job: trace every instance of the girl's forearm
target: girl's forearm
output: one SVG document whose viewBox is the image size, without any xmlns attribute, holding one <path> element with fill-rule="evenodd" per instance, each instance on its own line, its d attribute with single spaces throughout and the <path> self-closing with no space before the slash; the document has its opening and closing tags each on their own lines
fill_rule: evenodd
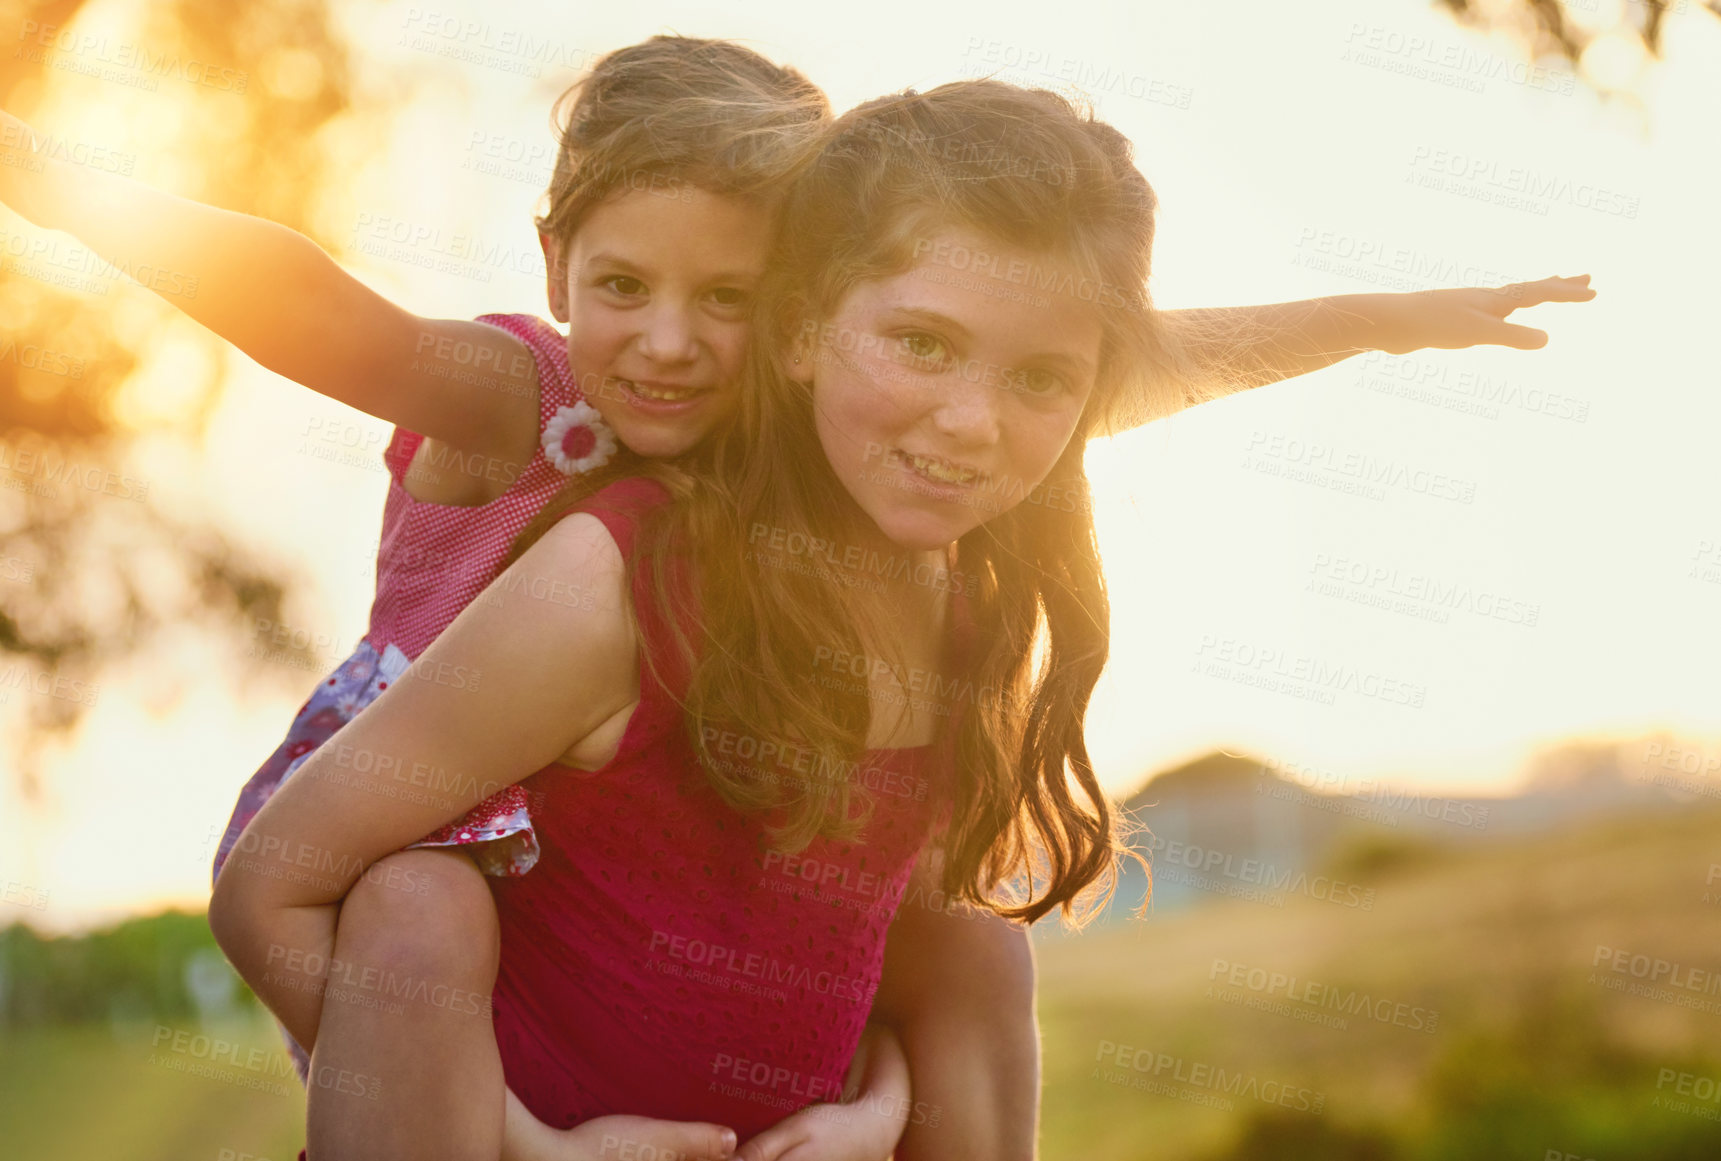
<svg viewBox="0 0 1721 1161">
<path fill-rule="evenodd" d="M 1166 311 L 1165 322 L 1191 362 L 1220 388 L 1240 390 L 1268 384 L 1330 366 L 1354 354 L 1373 349 L 1386 349 L 1390 343 L 1388 295 L 1363 293 L 1253 306 Z"/>
<path fill-rule="evenodd" d="M 1035 979 L 1032 951 L 1025 928 L 992 916 L 911 908 L 899 910 L 890 932 L 883 980 L 873 1016 L 890 1026 L 902 1043 L 913 1088 L 913 1103 L 895 1156 L 901 1161 L 920 1161 L 955 1156 L 986 1157 L 995 1161 L 1032 1161 L 1036 1154 L 1040 1084 L 1038 1032 L 1034 1013 Z"/>
<path fill-rule="evenodd" d="M 908 1062 L 900 1039 L 888 1024 L 878 1021 L 869 1021 L 845 1084 L 844 1103 L 857 1103 L 865 1107 L 893 1112 L 905 1107 L 913 1096 Z"/>
<path fill-rule="evenodd" d="M 325 311 L 319 297 L 338 296 L 349 278 L 323 249 L 300 233 L 267 220 L 198 203 L 125 177 L 48 160 L 16 208 L 38 225 L 73 235 L 106 261 L 269 368 L 293 377 L 303 374 L 305 332 L 285 312 L 320 317 Z"/>
<path fill-rule="evenodd" d="M 535 369 L 518 338 L 478 322 L 421 319 L 361 283 L 307 236 L 269 220 L 205 205 L 118 175 L 51 159 L 28 126 L 0 110 L 0 200 L 39 226 L 70 233 L 121 273 L 154 292 L 271 371 L 384 420 L 468 451 L 514 450 L 522 444 L 521 430 L 536 434 Z M 474 384 L 450 373 L 444 356 L 423 357 L 426 351 L 444 352 L 463 342 L 475 352 L 474 366 L 497 369 Z"/>
</svg>

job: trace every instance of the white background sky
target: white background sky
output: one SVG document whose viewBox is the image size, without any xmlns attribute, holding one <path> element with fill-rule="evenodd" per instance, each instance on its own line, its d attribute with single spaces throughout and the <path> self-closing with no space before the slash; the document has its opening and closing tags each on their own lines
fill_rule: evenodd
<svg viewBox="0 0 1721 1161">
<path fill-rule="evenodd" d="M 1129 135 L 1162 204 L 1153 290 L 1161 307 L 1227 305 L 1376 290 L 1392 276 L 1417 288 L 1590 272 L 1598 299 L 1517 315 L 1553 335 L 1540 353 L 1487 349 L 1361 360 L 1205 407 L 1095 448 L 1090 457 L 1115 608 L 1114 655 L 1092 714 L 1090 738 L 1108 785 L 1126 792 L 1152 770 L 1221 745 L 1335 772 L 1445 790 L 1507 791 L 1535 749 L 1567 739 L 1669 731 L 1696 740 L 1721 737 L 1721 549 L 1716 472 L 1721 405 L 1708 345 L 1717 309 L 1714 116 L 1721 103 L 1721 23 L 1692 6 L 1669 17 L 1667 60 L 1641 83 L 1644 107 L 1602 101 L 1581 84 L 1525 85 L 1516 48 L 1459 29 L 1430 6 L 1413 2 L 945 4 L 885 0 L 849 10 L 785 3 L 586 5 L 378 5 L 347 13 L 362 98 L 399 103 L 381 141 L 333 130 L 351 163 L 320 211 L 349 268 L 421 314 L 544 311 L 539 280 L 493 267 L 488 280 L 432 272 L 358 248 L 384 216 L 425 228 L 450 247 L 456 234 L 535 256 L 530 214 L 542 184 L 473 169 L 491 143 L 506 153 L 549 148 L 548 107 L 573 74 L 509 50 L 526 33 L 574 65 L 658 31 L 733 37 L 809 73 L 841 109 L 869 96 L 988 72 L 1049 85 L 1085 79 L 1102 115 Z M 281 669 L 242 687 L 243 665 L 189 634 L 105 688 L 81 738 L 48 762 L 46 801 L 28 804 L 0 777 L 0 878 L 48 892 L 48 911 L 4 914 L 67 926 L 174 902 L 202 906 L 212 842 L 244 780 L 271 749 L 319 672 Z M 307 579 L 293 626 L 325 640 L 324 669 L 345 656 L 365 628 L 385 478 L 378 461 L 355 467 L 303 455 L 307 435 L 339 430 L 380 448 L 386 427 L 239 361 L 201 460 L 163 445 L 136 468 L 164 503 L 213 518 Z M 172 89 L 149 95 L 67 76 L 56 81 L 53 129 L 136 146 L 139 177 L 172 188 L 193 162 L 162 143 L 177 116 L 219 116 L 221 95 Z M 1344 559 L 1537 607 L 1534 627 L 1455 610 L 1444 624 L 1308 591 L 1318 559 Z M 1467 505 L 1390 485 L 1375 499 L 1267 473 L 1272 448 L 1314 445 L 1459 480 L 1475 494 Z M 1394 680 L 1425 691 L 1420 709 L 1343 690 L 1325 704 L 1195 671 L 1224 651 Z M 166 326 L 127 404 L 140 423 L 174 408 L 177 383 L 200 370 L 185 327 Z M 1491 417 L 1449 409 L 1479 377 L 1522 401 L 1557 395 L 1587 409 L 1582 423 L 1505 401 Z M 1502 180 L 1519 167 L 1553 188 L 1525 208 L 1480 200 L 1510 190 L 1452 176 L 1475 165 Z M 119 36 L 134 20 L 129 2 L 92 4 L 84 20 Z M 1431 385 L 1433 404 L 1369 389 L 1400 373 Z M 1597 64 L 1633 75 L 1632 53 L 1607 50 Z M 1596 21 L 1610 21 L 1615 0 L 1591 0 Z"/>
</svg>

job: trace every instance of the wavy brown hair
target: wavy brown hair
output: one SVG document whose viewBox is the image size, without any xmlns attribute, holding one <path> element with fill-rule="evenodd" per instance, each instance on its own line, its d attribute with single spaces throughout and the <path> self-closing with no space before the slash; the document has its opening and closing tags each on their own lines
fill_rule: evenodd
<svg viewBox="0 0 1721 1161">
<path fill-rule="evenodd" d="M 777 65 L 735 42 L 671 36 L 656 36 L 605 55 L 557 100 L 553 115 L 560 143 L 545 212 L 535 220 L 539 229 L 567 247 L 587 213 L 608 198 L 632 188 L 674 196 L 688 186 L 773 207 L 830 117 L 828 98 L 798 70 Z"/>
<path fill-rule="evenodd" d="M 818 836 L 853 837 L 867 820 L 869 795 L 844 773 L 864 754 L 873 709 L 866 690 L 812 681 L 822 649 L 891 656 L 874 604 L 813 570 L 759 567 L 746 548 L 756 529 L 788 529 L 835 544 L 866 543 L 866 518 L 820 453 L 810 391 L 784 375 L 777 360 L 812 324 L 829 318 L 856 284 L 911 269 L 920 240 L 958 226 L 1045 258 L 1047 269 L 1076 269 L 1079 281 L 1047 277 L 1040 292 L 1079 294 L 1103 327 L 1098 382 L 1073 436 L 1044 482 L 1075 504 L 1019 502 L 969 532 L 954 547 L 954 563 L 976 583 L 968 606 L 978 631 L 958 677 L 964 689 L 998 692 L 967 699 L 954 734 L 954 813 L 945 840 L 944 888 L 954 897 L 1029 922 L 1057 909 L 1078 920 L 1111 894 L 1121 844 L 1119 822 L 1095 776 L 1084 738 L 1084 715 L 1109 649 L 1109 611 L 1082 464 L 1087 438 L 1109 422 L 1120 399 L 1173 412 L 1189 397 L 1192 378 L 1168 345 L 1147 291 L 1156 202 L 1122 135 L 1056 94 L 980 79 L 874 100 L 841 117 L 787 194 L 757 310 L 750 354 L 734 422 L 679 464 L 625 458 L 568 486 L 522 534 L 516 554 L 568 511 L 621 475 L 648 475 L 664 483 L 675 499 L 642 525 L 629 575 L 648 568 L 667 614 L 671 558 L 690 558 L 700 624 L 677 644 L 692 673 L 684 703 L 690 736 L 714 788 L 737 808 L 767 812 L 774 841 L 792 850 Z M 717 724 L 762 739 L 790 739 L 818 755 L 817 769 L 834 773 L 785 783 L 723 761 L 705 741 L 705 727 Z"/>
</svg>

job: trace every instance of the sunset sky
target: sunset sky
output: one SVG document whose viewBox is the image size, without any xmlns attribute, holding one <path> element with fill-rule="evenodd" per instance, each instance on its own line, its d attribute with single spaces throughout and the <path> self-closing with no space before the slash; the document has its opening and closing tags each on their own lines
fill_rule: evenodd
<svg viewBox="0 0 1721 1161">
<path fill-rule="evenodd" d="M 1552 336 L 1539 353 L 1492 349 L 1367 358 L 1204 407 L 1095 447 L 1090 457 L 1114 607 L 1113 658 L 1091 718 L 1091 741 L 1109 786 L 1126 793 L 1152 770 L 1221 745 L 1333 772 L 1446 790 L 1507 792 L 1535 750 L 1569 739 L 1669 732 L 1721 753 L 1721 513 L 1716 507 L 1721 405 L 1707 339 L 1715 329 L 1715 122 L 1721 103 L 1721 22 L 1689 5 L 1669 16 L 1667 59 L 1638 83 L 1643 102 L 1604 101 L 1563 71 L 1527 72 L 1515 46 L 1461 30 L 1429 4 L 1396 1 L 934 5 L 882 0 L 839 20 L 827 5 L 652 3 L 626 7 L 470 3 L 358 6 L 346 13 L 361 100 L 399 102 L 388 138 L 330 137 L 351 162 L 318 211 L 347 268 L 424 315 L 545 310 L 530 216 L 550 163 L 549 105 L 583 63 L 657 31 L 733 37 L 809 73 L 841 109 L 879 93 L 983 74 L 1051 87 L 1086 84 L 1101 115 L 1128 134 L 1162 205 L 1152 290 L 1160 307 L 1227 305 L 1591 273 L 1598 299 L 1515 315 Z M 0 878 L 47 892 L 46 911 L 0 910 L 62 927 L 206 896 L 212 835 L 316 678 L 348 653 L 365 627 L 385 480 L 377 456 L 387 427 L 239 360 L 201 458 L 160 440 L 135 466 L 164 506 L 206 515 L 307 578 L 293 626 L 324 642 L 319 667 L 245 684 L 231 653 L 189 633 L 108 685 L 76 744 L 48 760 L 46 802 L 26 805 L 0 776 Z M 56 78 L 38 127 L 123 143 L 163 119 L 216 110 L 220 96 L 175 90 L 140 94 L 70 74 Z M 127 402 L 138 424 L 174 409 L 176 388 L 203 358 L 188 322 L 160 334 Z M 137 177 L 172 188 L 196 159 L 139 151 Z M 103 0 L 81 18 L 93 28 L 131 28 L 140 3 Z M 1637 74 L 1634 47 L 1600 45 L 1594 65 L 1623 84 Z M 1605 24 L 1618 0 L 1577 4 Z M 0 210 L 5 230 L 31 228 Z"/>
</svg>

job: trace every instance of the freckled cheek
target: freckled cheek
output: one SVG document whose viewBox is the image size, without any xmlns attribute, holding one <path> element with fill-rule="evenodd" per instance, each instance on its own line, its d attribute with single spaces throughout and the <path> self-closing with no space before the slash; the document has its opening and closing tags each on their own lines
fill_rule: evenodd
<svg viewBox="0 0 1721 1161">
<path fill-rule="evenodd" d="M 925 410 L 916 394 L 881 387 L 874 381 L 860 381 L 843 393 L 840 403 L 832 412 L 842 430 L 852 433 L 856 437 L 873 443 L 891 444 L 899 434 L 913 426 L 916 416 Z"/>
<path fill-rule="evenodd" d="M 857 394 L 863 397 L 869 414 L 889 423 L 908 423 L 917 415 L 935 410 L 944 388 L 936 377 L 917 372 L 889 359 L 877 358 L 861 363 L 864 373 L 857 376 Z"/>
<path fill-rule="evenodd" d="M 1010 473 L 1026 481 L 1041 481 L 1049 474 L 1068 442 L 1068 435 L 1054 424 L 1051 431 L 1018 430 L 1012 433 L 1015 438 L 1006 437 L 1007 455 Z"/>
</svg>

